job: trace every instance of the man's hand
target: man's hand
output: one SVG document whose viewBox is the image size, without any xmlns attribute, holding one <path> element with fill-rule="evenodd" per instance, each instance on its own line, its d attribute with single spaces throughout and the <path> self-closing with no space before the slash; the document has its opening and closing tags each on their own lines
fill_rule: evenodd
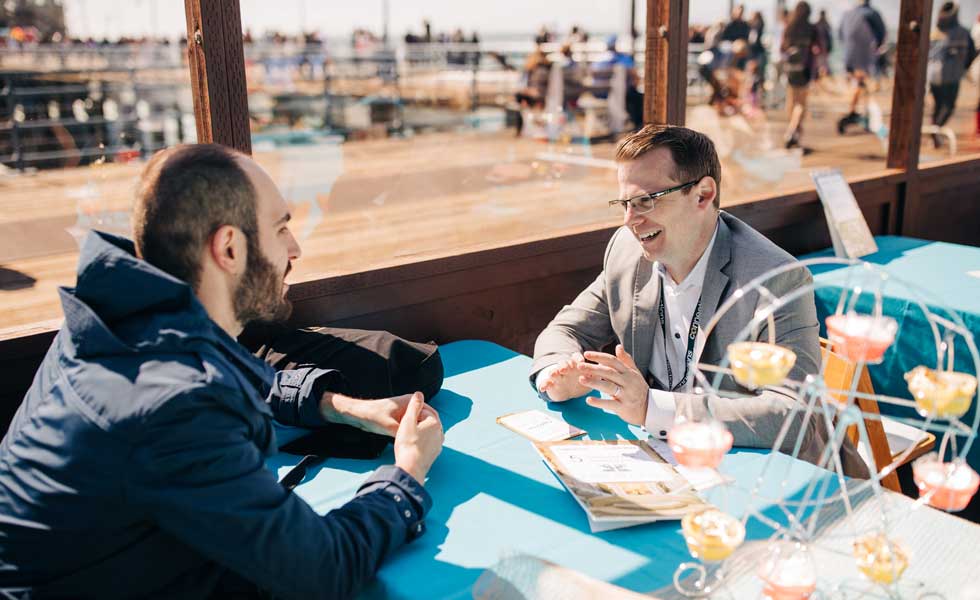
<svg viewBox="0 0 980 600">
<path fill-rule="evenodd" d="M 420 484 L 424 484 L 425 478 L 432 464 L 441 451 L 444 438 L 442 425 L 437 413 L 425 404 L 422 393 L 417 392 L 411 396 L 405 412 L 398 427 L 394 442 L 395 464 L 413 476 Z"/>
<path fill-rule="evenodd" d="M 580 384 L 580 377 L 579 366 L 585 362 L 582 354 L 576 353 L 570 359 L 557 364 L 557 368 L 552 369 L 538 388 L 539 392 L 546 393 L 550 400 L 554 402 L 562 402 L 587 394 L 590 388 Z"/>
<path fill-rule="evenodd" d="M 649 388 L 644 378 L 632 358 L 624 349 L 622 345 L 616 345 L 616 356 L 599 352 L 585 352 L 585 358 L 598 364 L 583 363 L 577 368 L 580 373 L 579 382 L 583 385 L 607 394 L 611 399 L 588 397 L 586 402 L 592 406 L 613 412 L 629 424 L 643 425 L 646 418 Z"/>
<path fill-rule="evenodd" d="M 351 425 L 365 431 L 371 432 L 394 437 L 399 427 L 400 422 L 408 407 L 412 394 L 407 394 L 388 398 L 364 400 L 352 398 L 338 394 L 326 393 L 321 401 L 321 410 L 328 421 Z M 427 405 L 423 405 L 422 411 L 427 414 L 435 414 L 434 409 Z"/>
</svg>

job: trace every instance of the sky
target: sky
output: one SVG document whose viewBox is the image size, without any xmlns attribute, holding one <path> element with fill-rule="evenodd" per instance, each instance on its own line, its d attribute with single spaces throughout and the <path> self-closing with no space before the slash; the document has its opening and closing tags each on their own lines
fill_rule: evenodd
<svg viewBox="0 0 980 600">
<path fill-rule="evenodd" d="M 625 32 L 628 28 L 630 0 L 388 0 L 390 33 L 399 39 L 409 30 L 420 32 L 422 19 L 430 19 L 434 31 L 449 31 L 459 26 L 468 34 L 475 30 L 483 36 L 494 33 L 533 33 L 543 24 L 560 33 L 567 32 L 575 23 L 592 32 Z M 267 30 L 278 30 L 293 33 L 301 29 L 316 30 L 328 36 L 347 36 L 353 28 L 362 27 L 381 33 L 383 0 L 240 0 L 243 25 L 257 35 Z M 182 0 L 64 0 L 68 27 L 72 35 L 83 37 L 109 37 L 151 35 L 174 37 L 182 35 L 186 29 Z M 728 10 L 729 0 L 690 0 L 691 23 L 709 23 L 722 19 Z M 814 10 L 828 9 L 832 19 L 854 4 L 854 0 L 809 0 Z M 874 0 L 874 4 L 893 28 L 897 21 L 899 0 Z M 775 0 L 744 0 L 747 11 L 761 10 L 770 23 Z M 970 24 L 980 9 L 980 0 L 962 0 L 961 21 Z M 645 16 L 645 0 L 637 0 L 638 27 L 641 31 Z"/>
</svg>

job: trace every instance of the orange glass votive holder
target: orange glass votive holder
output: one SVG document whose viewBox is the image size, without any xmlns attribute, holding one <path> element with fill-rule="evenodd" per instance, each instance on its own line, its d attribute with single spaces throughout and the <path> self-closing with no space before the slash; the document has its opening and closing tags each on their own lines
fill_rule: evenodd
<svg viewBox="0 0 980 600">
<path fill-rule="evenodd" d="M 903 546 L 879 533 L 872 533 L 857 539 L 853 545 L 853 551 L 859 571 L 874 582 L 882 584 L 890 584 L 898 580 L 909 564 L 909 555 Z"/>
<path fill-rule="evenodd" d="M 738 519 L 717 509 L 710 508 L 703 511 L 688 514 L 683 517 L 681 523 L 682 531 L 690 553 L 695 558 L 705 562 L 715 562 L 723 560 L 732 554 L 737 547 L 744 541 L 745 531 L 743 524 Z"/>
<path fill-rule="evenodd" d="M 720 423 L 715 421 L 705 422 L 688 421 L 675 424 L 668 434 L 668 444 L 678 463 L 684 466 L 696 468 L 705 467 L 713 468 L 718 466 L 724 456 L 731 448 L 733 444 L 733 435 Z"/>
<path fill-rule="evenodd" d="M 834 350 L 852 361 L 875 363 L 881 361 L 885 352 L 893 342 L 898 329 L 897 322 L 890 317 L 865 315 L 854 313 L 827 316 L 825 322 L 829 339 L 833 344 Z"/>
<path fill-rule="evenodd" d="M 918 412 L 923 416 L 931 416 L 941 418 L 960 418 L 969 410 L 978 385 L 977 378 L 969 374 L 951 371 L 940 371 L 920 365 L 903 375 L 914 398 Z"/>
<path fill-rule="evenodd" d="M 952 512 L 964 510 L 980 487 L 980 475 L 964 462 L 943 463 L 936 453 L 931 453 L 913 462 L 913 478 L 919 490 L 920 497 L 930 494 L 928 504 L 936 508 Z"/>
<path fill-rule="evenodd" d="M 752 389 L 768 385 L 775 385 L 781 383 L 789 373 L 795 363 L 796 355 L 792 350 L 778 345 L 760 342 L 739 342 L 728 345 L 727 352 L 734 379 L 743 386 Z"/>
<path fill-rule="evenodd" d="M 769 550 L 769 554 L 756 573 L 764 582 L 763 597 L 769 600 L 804 600 L 810 597 L 816 589 L 817 576 L 813 562 L 806 548 L 797 542 L 776 542 Z"/>
</svg>

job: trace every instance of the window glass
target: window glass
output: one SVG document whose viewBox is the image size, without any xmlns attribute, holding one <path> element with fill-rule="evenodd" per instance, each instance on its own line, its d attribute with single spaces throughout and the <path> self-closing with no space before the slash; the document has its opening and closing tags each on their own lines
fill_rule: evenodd
<svg viewBox="0 0 980 600">
<path fill-rule="evenodd" d="M 278 183 L 293 207 L 297 234 L 305 254 L 293 267 L 296 278 L 306 280 L 543 238 L 619 222 L 622 216 L 607 203 L 618 196 L 613 155 L 617 136 L 642 117 L 642 51 L 632 52 L 629 31 L 630 4 L 575 0 L 560 5 L 506 0 L 473 7 L 443 2 L 368 2 L 342 8 L 334 3 L 297 3 L 296 10 L 273 15 L 266 2 L 244 0 L 241 4 L 254 155 Z M 642 9 L 635 18 L 642 30 Z"/>
<path fill-rule="evenodd" d="M 980 152 L 980 94 L 977 89 L 980 84 L 980 61 L 975 60 L 977 50 L 980 46 L 980 0 L 964 0 L 956 4 L 935 1 L 926 78 L 926 90 L 920 151 L 920 165 Z"/>
<path fill-rule="evenodd" d="M 164 37 L 150 7 L 135 10 L 124 3 L 67 1 L 63 2 L 0 2 L 0 304 L 0 336 L 10 334 L 9 329 L 62 317 L 56 287 L 74 285 L 79 241 L 93 228 L 129 236 L 133 186 L 144 161 L 156 150 L 175 143 L 195 141 L 196 135 L 187 66 L 178 36 Z M 183 21 L 183 7 L 167 7 L 169 21 Z"/>
<path fill-rule="evenodd" d="M 724 169 L 723 205 L 811 186 L 810 171 L 824 167 L 840 168 L 846 176 L 863 175 L 885 167 L 894 70 L 894 53 L 898 15 L 898 2 L 871 1 L 872 12 L 857 13 L 857 3 L 850 0 L 813 0 L 807 3 L 749 0 L 742 2 L 690 3 L 687 125 L 709 134 L 717 145 Z"/>
</svg>

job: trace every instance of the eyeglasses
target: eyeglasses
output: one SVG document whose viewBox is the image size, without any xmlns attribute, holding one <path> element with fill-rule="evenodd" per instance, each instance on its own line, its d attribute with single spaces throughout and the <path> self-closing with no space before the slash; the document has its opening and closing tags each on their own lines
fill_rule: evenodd
<svg viewBox="0 0 980 600">
<path fill-rule="evenodd" d="M 701 178 L 667 189 L 652 193 L 646 194 L 623 200 L 613 200 L 609 201 L 609 206 L 613 207 L 617 205 L 622 205 L 623 211 L 627 210 L 628 206 L 632 206 L 635 214 L 643 214 L 652 211 L 657 204 L 657 200 L 676 191 L 682 190 L 700 182 Z"/>
</svg>

